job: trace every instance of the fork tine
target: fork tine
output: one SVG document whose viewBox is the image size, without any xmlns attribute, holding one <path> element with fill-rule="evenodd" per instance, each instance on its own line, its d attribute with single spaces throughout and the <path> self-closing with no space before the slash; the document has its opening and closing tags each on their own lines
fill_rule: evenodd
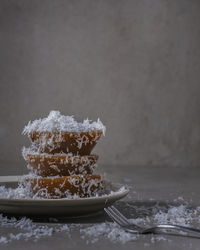
<svg viewBox="0 0 200 250">
<path fill-rule="evenodd" d="M 113 214 L 114 214 L 114 217 L 115 215 L 118 219 L 119 220 L 123 223 L 124 226 L 128 226 L 129 224 L 129 223 L 126 219 L 124 220 L 122 216 L 114 211 L 111 206 L 110 208 L 109 206 L 108 210 Z"/>
<path fill-rule="evenodd" d="M 109 207 L 113 209 L 111 210 L 115 211 L 115 213 L 119 218 L 120 216 L 121 220 L 123 220 L 125 224 L 123 225 L 129 227 L 130 229 L 130 225 L 135 232 L 135 230 L 139 231 L 138 230 L 140 231 L 142 229 L 141 227 L 136 225 L 137 224 L 130 223 L 126 217 L 122 214 L 121 215 L 121 211 L 120 213 L 119 211 L 116 207 L 113 206 Z"/>
<path fill-rule="evenodd" d="M 123 227 L 124 226 L 126 225 L 113 213 L 111 212 L 113 211 L 108 210 L 110 209 L 104 208 L 105 212 L 108 214 L 111 219 L 119 225 Z"/>
<path fill-rule="evenodd" d="M 130 224 L 130 223 L 126 217 L 115 207 L 113 206 L 110 207 L 114 210 L 112 211 L 116 211 L 114 212 L 120 217 L 122 218 L 120 219 L 124 219 L 123 220 L 126 224 Z"/>
<path fill-rule="evenodd" d="M 110 216 L 112 216 L 113 220 L 114 218 L 117 223 L 117 220 L 119 225 L 119 222 L 121 226 L 126 226 L 130 223 L 126 223 L 128 222 L 125 220 L 119 215 L 110 207 L 108 207 L 107 210 L 108 211 Z"/>
</svg>

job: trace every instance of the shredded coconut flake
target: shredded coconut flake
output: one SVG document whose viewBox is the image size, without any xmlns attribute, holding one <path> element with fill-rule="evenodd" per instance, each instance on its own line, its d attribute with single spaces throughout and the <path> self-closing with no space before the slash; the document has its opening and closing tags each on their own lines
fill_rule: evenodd
<svg viewBox="0 0 200 250">
<path fill-rule="evenodd" d="M 58 111 L 51 111 L 48 116 L 48 117 L 41 119 L 35 120 L 31 122 L 31 121 L 24 127 L 23 134 L 28 134 L 34 131 L 42 132 L 46 131 L 51 132 L 60 132 L 64 131 L 69 132 L 78 132 L 78 133 L 82 132 L 86 132 L 94 130 L 102 130 L 104 135 L 105 135 L 106 128 L 105 127 L 99 118 L 98 120 L 93 122 L 88 119 L 85 120 L 81 123 L 77 122 L 74 118 L 73 116 L 68 116 L 60 115 L 62 114 Z"/>
<path fill-rule="evenodd" d="M 39 240 L 40 238 L 45 237 L 52 236 L 53 232 L 54 233 L 66 231 L 64 232 L 69 233 L 69 229 L 68 225 L 62 225 L 62 224 L 56 227 L 52 227 L 47 225 L 38 225 L 31 220 L 31 219 L 24 217 L 18 220 L 15 217 L 9 218 L 0 214 L 0 227 L 7 227 L 14 228 L 15 233 L 9 233 L 9 234 L 4 236 L 4 235 L 0 237 L 0 243 L 3 244 L 9 243 L 13 241 L 14 240 L 22 240 L 20 239 L 26 240 L 26 241 L 31 239 L 35 241 Z"/>
<path fill-rule="evenodd" d="M 137 234 L 132 234 L 125 231 L 115 223 L 111 222 L 106 222 L 88 225 L 80 224 L 65 224 L 59 223 L 58 219 L 50 217 L 49 222 L 56 222 L 56 225 L 43 225 L 35 223 L 30 219 L 24 217 L 18 220 L 15 218 L 9 218 L 0 214 L 0 228 L 11 228 L 11 232 L 9 232 L 0 236 L 0 244 L 6 244 L 16 240 L 38 240 L 43 237 L 48 237 L 53 234 L 62 232 L 66 234 L 69 238 L 73 237 L 73 233 L 79 231 L 80 238 L 88 244 L 92 244 L 103 240 L 107 240 L 113 243 L 117 243 L 124 244 L 130 241 L 137 241 L 142 237 Z M 168 208 L 159 205 L 155 205 L 152 209 L 146 208 L 146 209 L 132 205 L 132 209 L 134 209 L 138 217 L 130 219 L 130 222 L 134 223 L 140 226 L 147 227 L 158 224 L 169 223 L 190 226 L 200 227 L 200 207 L 191 208 L 186 205 L 172 206 Z M 147 237 L 144 242 L 144 246 L 148 246 L 157 242 L 162 241 L 172 242 L 170 241 L 172 240 L 165 235 L 152 235 L 151 238 Z M 143 212 L 141 215 L 141 209 Z"/>
<path fill-rule="evenodd" d="M 140 208 L 136 206 L 132 206 L 132 209 L 134 209 L 136 214 L 142 216 L 142 217 L 135 218 L 129 219 L 130 223 L 133 223 L 139 226 L 146 228 L 159 224 L 177 224 L 179 225 L 200 228 L 200 207 L 194 208 L 190 208 L 186 205 L 172 206 L 168 208 L 157 205 L 150 209 Z M 91 225 L 87 227 L 80 230 L 82 239 L 87 239 L 87 243 L 94 243 L 103 239 L 106 239 L 114 243 L 120 243 L 124 244 L 127 242 L 132 241 L 139 240 L 141 236 L 137 234 L 133 234 L 126 232 L 119 226 L 116 223 L 107 222 L 99 224 Z M 164 235 L 152 235 L 149 243 L 145 242 L 144 245 L 147 246 L 150 244 L 155 243 L 161 241 L 166 241 L 170 242 L 171 241 L 167 236 L 163 234 Z M 141 209 L 143 213 L 141 215 Z"/>
<path fill-rule="evenodd" d="M 35 177 L 39 179 L 43 177 L 36 176 L 33 174 L 28 174 L 30 175 L 26 175 L 22 176 L 17 188 L 8 188 L 2 185 L 1 187 L 0 185 L 0 198 L 4 198 L 23 199 L 38 199 L 59 198 L 57 197 L 53 197 L 48 195 L 44 196 L 42 196 L 36 193 L 37 194 L 33 194 L 31 190 L 30 185 L 26 183 L 24 185 L 24 180 L 27 178 L 31 178 Z M 110 185 L 110 183 L 106 183 L 105 187 L 90 195 L 89 197 L 107 197 L 111 195 L 123 193 L 126 189 L 124 186 L 116 190 L 112 190 L 112 188 Z M 72 195 L 67 193 L 65 199 L 78 199 L 82 198 L 82 197 L 76 194 Z M 54 177 L 48 177 L 52 179 L 57 178 L 56 176 Z"/>
</svg>

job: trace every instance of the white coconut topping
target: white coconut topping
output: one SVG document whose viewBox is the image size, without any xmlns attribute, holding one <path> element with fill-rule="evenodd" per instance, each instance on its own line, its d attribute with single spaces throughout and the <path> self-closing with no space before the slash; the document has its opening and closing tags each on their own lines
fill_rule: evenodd
<svg viewBox="0 0 200 250">
<path fill-rule="evenodd" d="M 0 198 L 4 198 L 23 199 L 39 199 L 54 198 L 47 195 L 46 197 L 41 197 L 40 195 L 34 194 L 31 191 L 31 189 L 29 183 L 26 183 L 26 185 L 24 185 L 24 179 L 29 177 L 32 178 L 34 177 L 39 179 L 43 177 L 40 177 L 30 173 L 29 175 L 24 175 L 19 182 L 18 187 L 16 188 L 12 188 L 8 187 L 8 188 L 2 185 L 0 187 Z M 126 187 L 122 186 L 122 187 L 116 190 L 112 190 L 112 189 L 109 183 L 105 183 L 108 185 L 105 185 L 104 189 L 100 189 L 96 191 L 98 192 L 93 192 L 91 195 L 91 197 L 107 197 L 111 195 L 124 193 L 123 192 L 126 190 Z M 78 195 L 77 194 L 73 195 L 67 194 L 65 198 L 66 199 L 79 199 L 82 198 Z M 52 179 L 57 178 L 57 176 L 52 176 L 54 177 L 49 177 L 47 178 L 54 180 Z M 94 182 L 90 182 L 94 185 L 96 184 Z M 59 197 L 54 197 L 56 198 L 58 198 Z"/>
<path fill-rule="evenodd" d="M 22 155 L 25 160 L 27 157 L 27 155 L 40 155 L 42 157 L 48 157 L 53 155 L 51 154 L 45 153 L 41 153 L 37 147 L 34 147 L 36 146 L 32 144 L 30 147 L 22 147 Z M 58 156 L 73 157 L 73 154 L 71 153 L 66 153 L 60 152 L 62 153 L 54 153 L 53 156 Z M 74 157 L 77 157 L 77 155 L 74 155 Z"/>
<path fill-rule="evenodd" d="M 31 121 L 24 127 L 23 134 L 28 134 L 34 131 L 43 132 L 56 132 L 54 131 L 63 132 L 61 131 L 70 132 L 79 132 L 77 133 L 83 132 L 87 132 L 95 130 L 102 130 L 104 135 L 105 135 L 106 128 L 105 127 L 99 118 L 98 120 L 93 122 L 88 119 L 87 119 L 80 123 L 75 120 L 73 116 L 68 116 L 60 115 L 62 114 L 58 111 L 50 111 L 48 117 L 41 119 L 35 120 L 31 122 Z"/>
</svg>

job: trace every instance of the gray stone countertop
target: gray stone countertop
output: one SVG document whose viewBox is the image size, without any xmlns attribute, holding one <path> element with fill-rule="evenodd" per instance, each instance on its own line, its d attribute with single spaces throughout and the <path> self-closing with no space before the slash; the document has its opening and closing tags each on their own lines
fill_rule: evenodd
<svg viewBox="0 0 200 250">
<path fill-rule="evenodd" d="M 152 211 L 159 203 L 165 210 L 171 205 L 178 206 L 182 204 L 186 204 L 193 209 L 200 206 L 200 197 L 199 193 L 200 187 L 200 167 L 189 167 L 145 166 L 101 166 L 101 172 L 106 172 L 108 178 L 114 182 L 124 184 L 129 186 L 130 192 L 127 197 L 115 204 L 128 218 L 146 217 L 148 211 Z M 18 250 L 29 249 L 29 250 L 36 249 L 44 250 L 57 249 L 92 249 L 96 248 L 101 249 L 138 249 L 172 249 L 182 249 L 200 249 L 200 239 L 196 238 L 171 235 L 165 235 L 163 239 L 152 237 L 152 235 L 148 235 L 136 237 L 133 234 L 133 240 L 123 243 L 119 241 L 115 242 L 103 236 L 87 236 L 83 237 L 80 232 L 80 228 L 84 229 L 90 226 L 98 225 L 110 219 L 103 212 L 79 218 L 57 218 L 56 222 L 51 222 L 47 219 L 41 218 L 33 218 L 36 224 L 41 225 L 47 225 L 53 228 L 61 224 L 67 224 L 70 228 L 73 223 L 73 229 L 70 229 L 70 235 L 66 232 L 58 232 L 54 233 L 50 236 L 43 237 L 36 241 L 30 239 L 26 241 L 23 239 L 11 241 L 10 243 L 0 245 L 0 249 L 14 249 Z M 1 226 L 0 231 L 1 235 L 5 235 L 15 231 L 14 228 Z M 92 237 L 96 239 L 94 243 Z M 200 220 L 198 215 L 198 220 Z"/>
</svg>

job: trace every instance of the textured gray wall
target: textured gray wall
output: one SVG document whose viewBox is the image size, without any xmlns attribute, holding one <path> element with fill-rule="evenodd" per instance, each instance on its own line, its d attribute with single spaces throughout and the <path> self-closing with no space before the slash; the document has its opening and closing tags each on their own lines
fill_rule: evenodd
<svg viewBox="0 0 200 250">
<path fill-rule="evenodd" d="M 111 0 L 96 1 L 92 0 L 77 1 L 51 0 L 0 0 L 0 7 L 0 150 L 1 174 L 7 163 L 6 171 L 15 173 L 25 169 L 25 164 L 21 156 L 21 145 L 28 145 L 28 139 L 21 135 L 24 125 L 30 120 L 44 116 L 52 109 L 59 110 L 65 114 L 74 114 L 77 119 L 87 118 L 94 119 L 100 117 L 107 127 L 106 137 L 100 142 L 95 151 L 100 153 L 100 164 L 116 164 L 139 165 L 151 164 L 164 166 L 169 164 L 178 166 L 187 165 L 199 165 L 200 161 L 200 16 L 200 0 L 177 0 L 171 1 L 161 0 Z M 21 169 L 15 169 L 15 162 L 21 162 Z"/>
</svg>

